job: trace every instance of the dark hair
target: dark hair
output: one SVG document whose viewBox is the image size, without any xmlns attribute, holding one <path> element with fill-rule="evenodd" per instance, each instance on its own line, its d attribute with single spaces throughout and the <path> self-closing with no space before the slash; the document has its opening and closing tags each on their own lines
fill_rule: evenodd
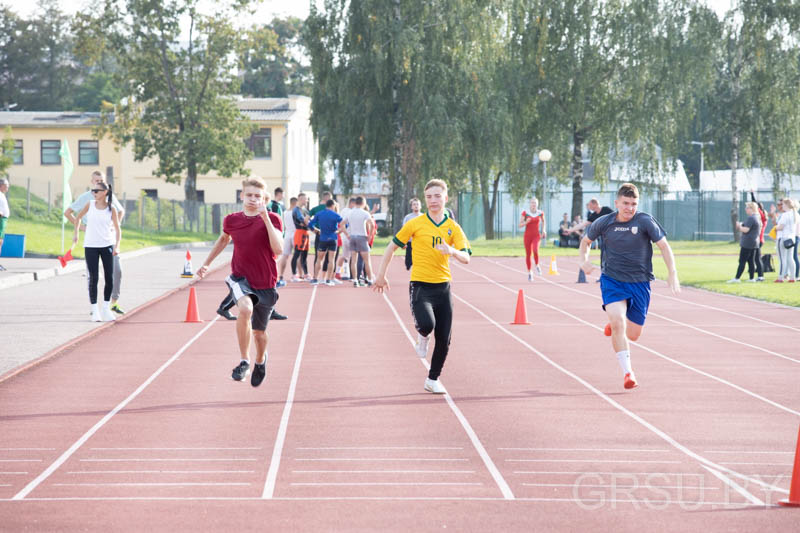
<svg viewBox="0 0 800 533">
<path fill-rule="evenodd" d="M 639 193 L 638 189 L 634 184 L 630 183 L 623 183 L 620 187 L 617 194 L 618 198 L 622 196 L 639 199 Z"/>
<path fill-rule="evenodd" d="M 332 195 L 331 191 L 327 190 L 322 193 L 322 197 L 327 196 L 332 197 Z"/>
<path fill-rule="evenodd" d="M 280 187 L 276 187 L 274 190 L 274 194 L 277 195 L 278 193 L 282 193 L 285 191 Z"/>
<path fill-rule="evenodd" d="M 332 199 L 328 199 L 325 205 L 329 208 L 334 206 L 335 205 L 335 201 Z"/>
<path fill-rule="evenodd" d="M 363 196 L 359 196 L 355 198 L 356 205 L 362 205 L 365 203 L 365 199 Z"/>
<path fill-rule="evenodd" d="M 108 208 L 111 212 L 112 207 L 113 195 L 112 188 L 111 184 L 108 184 L 108 194 L 107 196 Z"/>
</svg>

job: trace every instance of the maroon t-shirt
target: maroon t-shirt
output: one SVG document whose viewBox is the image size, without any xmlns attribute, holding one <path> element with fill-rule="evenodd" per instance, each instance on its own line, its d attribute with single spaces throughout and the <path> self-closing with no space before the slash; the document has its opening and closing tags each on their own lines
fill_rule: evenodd
<svg viewBox="0 0 800 533">
<path fill-rule="evenodd" d="M 249 216 L 240 211 L 226 216 L 223 222 L 223 232 L 232 237 L 234 244 L 232 263 L 232 274 L 236 276 L 245 277 L 252 289 L 269 289 L 275 287 L 277 279 L 276 257 L 271 248 L 266 227 L 261 215 Z M 282 219 L 276 214 L 269 211 L 268 216 L 274 227 L 282 231 Z"/>
</svg>

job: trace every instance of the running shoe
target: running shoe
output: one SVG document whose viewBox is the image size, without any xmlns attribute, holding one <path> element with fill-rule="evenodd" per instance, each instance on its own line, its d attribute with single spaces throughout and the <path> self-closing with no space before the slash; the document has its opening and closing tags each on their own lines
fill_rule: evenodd
<svg viewBox="0 0 800 533">
<path fill-rule="evenodd" d="M 287 285 L 285 280 L 281 278 L 276 284 L 276 288 L 281 288 Z"/>
<path fill-rule="evenodd" d="M 337 273 L 339 272 L 335 273 L 334 279 L 338 280 L 342 280 L 343 279 L 341 273 Z"/>
<path fill-rule="evenodd" d="M 332 280 L 334 285 L 341 285 L 343 282 L 341 280 L 333 278 L 335 279 Z"/>
<path fill-rule="evenodd" d="M 315 285 L 319 284 L 319 281 L 315 278 L 313 279 L 311 279 L 309 283 L 311 284 L 309 285 Z"/>
<path fill-rule="evenodd" d="M 790 279 L 789 278 L 788 283 L 794 283 L 797 281 L 794 279 Z"/>
<path fill-rule="evenodd" d="M 608 337 L 612 336 L 612 330 L 610 324 L 611 323 L 607 324 L 606 325 L 604 329 L 604 335 Z"/>
<path fill-rule="evenodd" d="M 638 385 L 633 372 L 625 373 L 624 380 L 624 389 L 632 389 L 638 387 Z"/>
<path fill-rule="evenodd" d="M 96 322 L 102 322 L 103 320 L 101 316 L 100 312 L 98 308 L 93 308 L 91 312 L 91 321 Z"/>
<path fill-rule="evenodd" d="M 335 284 L 333 280 L 327 280 L 325 283 L 325 285 L 330 286 L 336 286 L 336 282 Z"/>
<path fill-rule="evenodd" d="M 290 281 L 293 283 L 297 283 L 303 281 L 300 277 L 296 276 L 293 276 Z"/>
<path fill-rule="evenodd" d="M 754 283 L 758 281 L 758 279 L 754 278 L 752 279 L 748 279 L 747 282 Z"/>
<path fill-rule="evenodd" d="M 283 315 L 278 312 L 274 309 L 273 308 L 270 318 L 272 320 L 287 320 L 288 317 L 285 315 Z"/>
<path fill-rule="evenodd" d="M 229 310 L 221 307 L 216 310 L 216 311 L 219 315 L 228 320 L 237 320 L 237 317 L 231 314 Z"/>
<path fill-rule="evenodd" d="M 110 308 L 110 306 L 108 303 L 104 303 L 100 310 L 100 314 L 103 321 L 106 322 L 115 321 L 115 317 Z"/>
<path fill-rule="evenodd" d="M 266 374 L 266 363 L 260 364 L 256 363 L 254 366 L 253 371 L 251 375 L 251 385 L 254 387 L 258 387 L 262 383 L 265 378 Z"/>
<path fill-rule="evenodd" d="M 426 378 L 424 389 L 434 394 L 446 394 L 446 390 L 442 384 L 437 380 L 433 380 Z"/>
<path fill-rule="evenodd" d="M 760 277 L 756 278 L 756 281 L 759 282 L 764 282 L 765 280 L 765 278 L 763 277 Z"/>
<path fill-rule="evenodd" d="M 240 381 L 244 380 L 250 370 L 250 366 L 249 362 L 245 361 L 241 361 L 239 365 L 233 369 L 232 375 L 232 379 L 236 381 Z"/>
<path fill-rule="evenodd" d="M 536 271 L 537 275 L 542 275 L 542 271 L 540 265 L 536 265 Z"/>
<path fill-rule="evenodd" d="M 533 281 L 533 274 L 530 270 L 528 273 L 528 281 L 531 282 Z"/>
<path fill-rule="evenodd" d="M 125 314 L 125 311 L 120 307 L 118 303 L 116 303 L 111 306 L 111 310 L 116 313 L 121 315 Z"/>
<path fill-rule="evenodd" d="M 741 283 L 741 280 L 736 278 L 732 278 L 734 279 L 727 280 L 726 284 L 727 283 L 730 284 L 737 283 Z"/>
<path fill-rule="evenodd" d="M 782 283 L 785 281 L 781 278 L 776 278 L 774 282 L 775 283 Z"/>
<path fill-rule="evenodd" d="M 419 357 L 424 359 L 426 357 L 428 348 L 429 341 L 429 337 L 425 337 L 418 333 L 417 344 L 416 342 L 415 349 Z"/>
</svg>

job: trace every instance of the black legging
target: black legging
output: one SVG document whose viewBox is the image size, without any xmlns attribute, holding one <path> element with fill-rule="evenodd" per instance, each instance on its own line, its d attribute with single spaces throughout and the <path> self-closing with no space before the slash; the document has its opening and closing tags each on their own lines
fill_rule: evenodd
<svg viewBox="0 0 800 533">
<path fill-rule="evenodd" d="M 440 375 L 449 350 L 449 346 L 451 338 L 452 314 L 453 308 L 449 282 L 441 283 L 430 283 L 411 281 L 409 285 L 410 304 L 415 323 L 416 330 L 422 335 L 427 337 L 433 330 L 435 343 L 428 378 L 436 381 Z"/>
<path fill-rule="evenodd" d="M 761 254 L 761 247 L 763 243 L 759 242 L 758 246 L 759 247 L 755 249 L 754 258 L 758 275 L 759 278 L 763 279 L 764 276 L 763 265 Z"/>
<path fill-rule="evenodd" d="M 748 267 L 749 278 L 752 280 L 754 278 L 755 266 L 755 262 L 754 260 L 756 249 L 746 248 L 740 248 L 739 263 L 735 278 L 739 279 L 743 273 L 746 263 Z"/>
<path fill-rule="evenodd" d="M 110 301 L 113 288 L 113 247 L 109 246 L 104 248 L 84 247 L 85 258 L 89 275 L 89 295 L 91 304 L 97 304 L 97 294 L 99 275 L 99 260 L 102 259 L 104 274 L 104 301 Z"/>
<path fill-rule="evenodd" d="M 307 265 L 307 260 L 308 250 L 299 250 L 296 247 L 292 258 L 291 267 L 293 274 L 297 274 L 297 264 L 299 258 L 300 264 L 305 274 L 308 275 L 309 273 Z"/>
</svg>

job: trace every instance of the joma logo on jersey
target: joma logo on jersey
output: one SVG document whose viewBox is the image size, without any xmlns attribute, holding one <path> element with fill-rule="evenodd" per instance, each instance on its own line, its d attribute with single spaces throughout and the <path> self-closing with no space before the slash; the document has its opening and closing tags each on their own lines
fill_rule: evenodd
<svg viewBox="0 0 800 533">
<path fill-rule="evenodd" d="M 620 231 L 629 231 L 632 229 L 628 227 L 615 227 L 614 230 L 615 232 Z"/>
</svg>

